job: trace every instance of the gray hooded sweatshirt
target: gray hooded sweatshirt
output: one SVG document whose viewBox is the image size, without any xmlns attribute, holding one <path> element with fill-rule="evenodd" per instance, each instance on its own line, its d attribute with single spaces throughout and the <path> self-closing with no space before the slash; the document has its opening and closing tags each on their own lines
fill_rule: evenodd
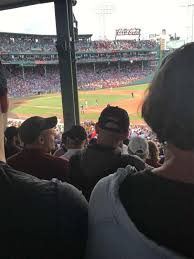
<svg viewBox="0 0 194 259">
<path fill-rule="evenodd" d="M 135 169 L 128 165 L 125 169 L 118 169 L 116 173 L 104 178 L 97 184 L 92 193 L 89 205 L 89 234 L 86 255 L 86 259 L 153 259 L 157 258 L 166 259 L 177 259 L 183 258 L 165 248 L 160 246 L 147 238 L 140 232 L 138 230 L 132 221 L 131 221 L 119 199 L 119 187 L 127 175 L 133 172 Z"/>
</svg>

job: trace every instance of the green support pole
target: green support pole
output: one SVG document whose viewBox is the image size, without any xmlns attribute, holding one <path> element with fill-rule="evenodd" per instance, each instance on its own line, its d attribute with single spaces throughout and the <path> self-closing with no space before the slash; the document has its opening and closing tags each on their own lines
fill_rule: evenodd
<svg viewBox="0 0 194 259">
<path fill-rule="evenodd" d="M 75 46 L 75 38 L 73 24 L 73 15 L 72 4 L 72 0 L 68 0 L 68 6 L 69 18 L 70 24 L 69 22 L 70 28 L 71 46 L 72 65 L 73 85 L 74 96 L 75 110 L 75 114 L 76 124 L 78 125 L 80 124 L 79 101 L 78 91 L 77 80 L 77 72 L 76 63 Z"/>
<path fill-rule="evenodd" d="M 73 80 L 72 65 L 71 47 L 70 32 L 70 25 L 71 21 L 69 19 L 69 10 L 68 5 L 70 1 L 68 0 L 56 0 L 55 3 L 56 29 L 57 27 L 57 42 L 56 46 L 58 51 L 59 62 L 60 74 L 61 88 L 62 102 L 64 121 L 64 131 L 68 130 L 71 126 L 76 124 L 75 99 L 74 98 Z"/>
</svg>

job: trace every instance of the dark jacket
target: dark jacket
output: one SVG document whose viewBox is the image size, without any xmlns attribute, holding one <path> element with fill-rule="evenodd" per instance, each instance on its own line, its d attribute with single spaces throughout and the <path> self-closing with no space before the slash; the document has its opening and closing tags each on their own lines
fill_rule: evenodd
<svg viewBox="0 0 194 259">
<path fill-rule="evenodd" d="M 12 156 L 20 152 L 22 149 L 18 146 L 11 143 L 6 143 L 5 146 L 5 153 L 6 159 L 7 159 Z"/>
<path fill-rule="evenodd" d="M 53 179 L 51 178 L 56 178 L 63 181 L 66 179 L 66 175 L 68 166 L 68 161 L 65 160 L 42 152 L 38 149 L 24 149 L 19 153 L 11 157 L 7 160 L 8 164 L 14 168 L 15 169 L 32 175 L 40 179 L 49 180 Z"/>
<path fill-rule="evenodd" d="M 68 179 L 69 183 L 70 183 L 82 191 L 87 200 L 89 200 L 92 191 L 98 181 L 102 178 L 112 173 L 116 172 L 119 167 L 125 167 L 129 164 L 133 166 L 138 170 L 142 170 L 145 168 L 145 164 L 142 160 L 135 156 L 127 155 L 121 155 L 120 149 L 118 149 L 107 147 L 97 144 L 92 144 L 94 145 L 89 145 L 86 149 L 80 152 L 72 157 L 69 162 Z"/>
<path fill-rule="evenodd" d="M 5 255 L 21 255 L 17 258 L 30 258 L 57 258 L 61 252 L 60 258 L 75 259 L 82 258 L 85 247 L 85 242 L 87 238 L 87 210 L 88 206 L 86 201 L 79 191 L 75 188 L 67 183 L 63 183 L 57 180 L 50 181 L 42 180 L 21 172 L 16 171 L 4 163 L 0 162 L 0 224 L 1 243 L 0 256 Z"/>
<path fill-rule="evenodd" d="M 119 192 L 119 197 L 121 202 L 125 209 L 125 211 L 130 219 L 139 231 L 150 240 L 152 240 L 159 245 L 177 253 L 186 258 L 194 258 L 194 210 L 194 184 L 174 180 L 156 173 L 149 169 L 133 174 L 128 174 L 120 185 Z M 125 168 L 120 173 L 125 175 Z M 164 256 L 161 258 L 169 258 Z M 155 256 L 154 258 L 159 258 Z"/>
</svg>

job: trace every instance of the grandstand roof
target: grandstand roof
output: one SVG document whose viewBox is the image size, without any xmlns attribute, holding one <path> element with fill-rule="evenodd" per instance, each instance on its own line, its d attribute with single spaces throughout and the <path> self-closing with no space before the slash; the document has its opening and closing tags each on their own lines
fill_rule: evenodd
<svg viewBox="0 0 194 259">
<path fill-rule="evenodd" d="M 53 0 L 0 0 L 0 10 L 4 10 L 14 8 L 25 6 L 36 4 L 49 2 L 53 2 Z"/>
<path fill-rule="evenodd" d="M 52 37 L 56 37 L 56 33 L 54 36 L 53 34 L 51 35 L 45 34 L 47 35 L 43 34 L 36 34 L 22 33 L 8 32 L 0 32 L 0 35 L 4 35 L 15 36 L 29 36 L 36 37 L 34 36 L 41 37 L 46 37 L 51 38 Z"/>
</svg>

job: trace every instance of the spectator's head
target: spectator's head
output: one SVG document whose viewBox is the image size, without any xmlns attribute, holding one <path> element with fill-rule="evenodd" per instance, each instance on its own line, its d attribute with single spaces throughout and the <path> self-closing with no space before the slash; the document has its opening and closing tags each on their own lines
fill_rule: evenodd
<svg viewBox="0 0 194 259">
<path fill-rule="evenodd" d="M 147 140 L 141 137 L 132 137 L 130 140 L 128 147 L 128 150 L 129 154 L 136 155 L 141 158 L 141 159 L 146 160 L 149 154 L 149 150 L 147 141 L 145 141 Z"/>
<path fill-rule="evenodd" d="M 33 116 L 35 117 L 31 117 L 23 122 L 20 127 L 19 129 L 19 133 L 21 140 L 26 148 L 37 148 L 41 150 L 46 153 L 48 153 L 55 149 L 55 130 L 54 128 L 57 124 L 57 117 L 44 118 L 37 116 Z"/>
<path fill-rule="evenodd" d="M 19 139 L 18 132 L 18 128 L 14 127 L 16 126 L 10 126 L 12 127 L 7 127 L 5 131 L 5 135 L 8 145 L 9 143 L 14 144 L 18 144 Z"/>
<path fill-rule="evenodd" d="M 155 142 L 152 141 L 148 141 L 149 153 L 149 159 L 154 162 L 160 161 L 159 160 L 159 150 Z"/>
<path fill-rule="evenodd" d="M 87 140 L 87 134 L 85 130 L 82 126 L 78 125 L 74 125 L 76 126 L 72 126 L 72 127 L 67 133 L 67 149 L 81 149 L 85 147 Z"/>
<path fill-rule="evenodd" d="M 6 127 L 7 121 L 8 102 L 7 95 L 7 82 L 2 64 L 0 62 L 0 161 L 4 161 L 5 163 L 5 159 L 4 142 L 4 132 Z"/>
<path fill-rule="evenodd" d="M 129 129 L 129 117 L 127 111 L 121 108 L 112 106 L 107 106 L 101 113 L 98 121 L 96 124 L 96 132 L 98 135 L 98 143 L 101 144 L 109 146 L 116 147 L 120 144 L 119 143 L 128 137 Z"/>
<path fill-rule="evenodd" d="M 148 90 L 148 92 L 142 107 L 142 116 L 147 123 L 156 134 L 160 142 L 166 142 L 171 145 L 171 147 L 178 148 L 179 150 L 192 151 L 194 150 L 194 111 L 193 107 L 194 97 L 194 43 L 190 43 L 178 49 L 168 56 L 163 62 L 158 72 L 155 76 Z"/>
</svg>

